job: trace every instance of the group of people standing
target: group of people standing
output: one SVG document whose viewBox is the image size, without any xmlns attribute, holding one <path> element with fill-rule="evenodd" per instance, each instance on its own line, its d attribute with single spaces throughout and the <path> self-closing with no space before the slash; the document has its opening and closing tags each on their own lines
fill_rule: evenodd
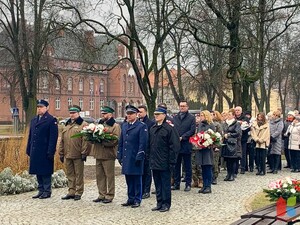
<svg viewBox="0 0 300 225">
<path fill-rule="evenodd" d="M 287 167 L 291 168 L 293 172 L 300 172 L 300 117 L 293 112 L 289 112 L 286 121 L 282 120 L 280 111 L 275 111 L 267 117 L 264 113 L 258 113 L 255 119 L 251 118 L 251 112 L 242 113 L 242 108 L 238 106 L 225 112 L 203 110 L 196 117 L 189 113 L 187 101 L 181 101 L 179 105 L 179 113 L 172 118 L 167 115 L 167 106 L 163 103 L 158 105 L 154 113 L 154 120 L 149 119 L 146 106 L 142 105 L 137 107 L 130 105 L 126 106 L 126 119 L 120 127 L 113 118 L 114 109 L 107 106 L 101 108 L 102 119 L 98 122 L 103 124 L 109 133 L 118 136 L 120 140 L 106 141 L 91 143 L 83 138 L 71 138 L 71 136 L 81 131 L 87 124 L 80 116 L 81 107 L 74 105 L 69 107 L 70 118 L 62 131 L 58 149 L 61 163 L 64 163 L 68 180 L 68 192 L 61 200 L 80 200 L 84 190 L 83 174 L 84 170 L 84 163 L 88 155 L 93 155 L 96 160 L 96 178 L 99 195 L 92 201 L 107 204 L 113 201 L 115 194 L 115 158 L 120 163 L 127 185 L 127 199 L 121 206 L 136 208 L 140 206 L 142 199 L 150 198 L 150 190 L 153 176 L 157 205 L 151 210 L 165 212 L 171 208 L 171 190 L 179 190 L 183 171 L 185 186 L 184 191 L 189 192 L 192 186 L 202 187 L 198 193 L 207 194 L 212 192 L 211 184 L 217 184 L 218 175 L 221 167 L 226 167 L 227 174 L 224 181 L 234 181 L 238 173 L 243 174 L 247 171 L 253 172 L 254 168 L 257 167 L 257 175 L 265 175 L 267 158 L 270 166 L 270 172 L 276 174 L 281 167 L 281 152 L 283 147 L 287 162 Z M 51 177 L 58 136 L 57 120 L 47 112 L 49 105 L 46 100 L 38 100 L 37 105 L 37 115 L 31 122 L 27 148 L 26 152 L 30 159 L 29 174 L 36 174 L 38 182 L 38 194 L 32 197 L 42 199 L 51 197 Z M 196 133 L 209 130 L 219 132 L 222 136 L 222 146 L 214 146 L 198 149 L 188 141 Z"/>
</svg>

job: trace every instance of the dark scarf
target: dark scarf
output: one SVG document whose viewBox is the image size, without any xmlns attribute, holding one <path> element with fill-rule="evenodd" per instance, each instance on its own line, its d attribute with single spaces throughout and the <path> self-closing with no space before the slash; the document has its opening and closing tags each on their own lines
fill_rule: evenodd
<svg viewBox="0 0 300 225">
<path fill-rule="evenodd" d="M 265 124 L 263 121 L 257 121 L 257 123 L 259 127 Z"/>
<path fill-rule="evenodd" d="M 74 123 L 79 124 L 77 125 L 81 125 L 82 124 L 84 120 L 79 116 L 75 121 L 74 119 Z M 67 125 L 72 123 L 71 117 L 66 123 L 65 125 L 67 126 Z"/>
<path fill-rule="evenodd" d="M 112 117 L 106 121 L 104 122 L 109 126 L 113 126 L 115 123 L 115 119 Z"/>
</svg>

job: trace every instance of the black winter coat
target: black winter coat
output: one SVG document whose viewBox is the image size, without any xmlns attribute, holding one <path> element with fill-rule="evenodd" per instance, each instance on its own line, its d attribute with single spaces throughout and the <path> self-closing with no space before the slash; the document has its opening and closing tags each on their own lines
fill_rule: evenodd
<svg viewBox="0 0 300 225">
<path fill-rule="evenodd" d="M 242 130 L 241 142 L 247 142 L 248 140 L 250 129 L 250 125 L 249 128 L 248 128 L 244 130 Z M 248 117 L 246 117 L 243 113 L 241 116 L 236 118 L 237 121 L 241 123 L 241 122 L 246 121 L 248 123 L 250 123 L 250 121 Z"/>
<path fill-rule="evenodd" d="M 233 123 L 228 126 L 228 125 L 225 121 L 224 126 L 224 134 L 226 134 L 228 135 L 227 139 L 224 138 L 222 150 L 222 157 L 226 158 L 241 158 L 241 138 L 242 132 L 240 124 L 236 119 Z"/>
<path fill-rule="evenodd" d="M 187 112 L 183 118 L 183 119 L 180 118 L 180 114 L 178 113 L 174 118 L 174 125 L 180 137 L 182 137 L 181 144 L 181 148 L 179 153 L 190 154 L 191 154 L 192 149 L 192 145 L 193 144 L 189 143 L 189 138 L 193 136 L 195 133 L 196 128 L 196 124 L 195 117 L 191 114 Z"/>
<path fill-rule="evenodd" d="M 154 170 L 168 170 L 171 164 L 175 164 L 177 159 L 177 155 L 180 149 L 180 141 L 179 136 L 177 132 L 174 127 L 170 125 L 165 121 L 160 125 L 154 125 L 150 130 L 150 168 Z"/>
</svg>

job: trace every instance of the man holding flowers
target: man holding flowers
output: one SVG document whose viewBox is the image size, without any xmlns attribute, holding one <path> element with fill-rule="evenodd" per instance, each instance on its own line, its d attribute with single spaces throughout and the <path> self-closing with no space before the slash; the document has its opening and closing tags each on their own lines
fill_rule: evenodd
<svg viewBox="0 0 300 225">
<path fill-rule="evenodd" d="M 118 140 L 116 139 L 114 140 L 104 140 L 101 142 L 95 142 L 93 146 L 93 154 L 96 159 L 96 176 L 97 184 L 99 195 L 94 201 L 95 202 L 111 203 L 114 197 L 115 193 L 115 161 L 117 154 L 117 150 Z M 105 132 L 119 137 L 121 132 L 120 126 L 116 122 L 113 116 L 114 110 L 110 107 L 104 105 L 101 109 L 102 118 L 99 122 L 103 124 Z"/>
<path fill-rule="evenodd" d="M 68 180 L 68 194 L 61 199 L 64 200 L 70 200 L 68 199 L 80 200 L 84 190 L 84 178 L 83 180 L 84 172 L 84 161 L 86 161 L 86 158 L 89 153 L 91 145 L 83 137 L 79 138 L 71 138 L 71 136 L 75 134 L 80 132 L 88 123 L 83 120 L 80 116 L 81 109 L 78 105 L 73 105 L 69 107 L 70 119 L 66 123 L 61 135 L 61 140 L 59 148 L 60 161 L 65 164 L 66 171 L 66 175 Z"/>
</svg>

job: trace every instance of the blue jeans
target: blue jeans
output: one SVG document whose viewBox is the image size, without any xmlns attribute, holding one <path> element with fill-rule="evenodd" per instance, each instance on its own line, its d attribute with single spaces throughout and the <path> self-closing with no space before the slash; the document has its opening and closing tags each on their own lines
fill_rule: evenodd
<svg viewBox="0 0 300 225">
<path fill-rule="evenodd" d="M 39 193 L 44 193 L 52 195 L 51 194 L 51 174 L 49 175 L 36 175 L 38 183 L 38 189 Z"/>
</svg>

